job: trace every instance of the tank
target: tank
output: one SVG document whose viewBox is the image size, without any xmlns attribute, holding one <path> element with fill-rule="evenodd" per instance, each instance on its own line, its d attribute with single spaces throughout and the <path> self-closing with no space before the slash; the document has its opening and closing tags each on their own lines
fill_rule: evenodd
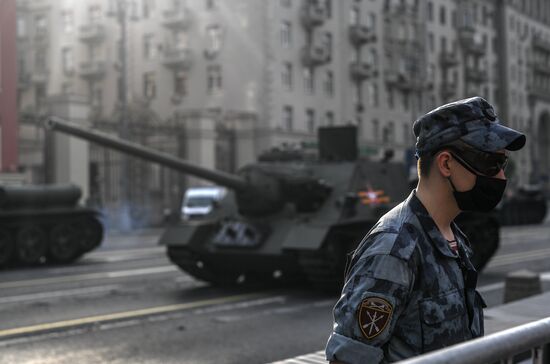
<svg viewBox="0 0 550 364">
<path fill-rule="evenodd" d="M 79 206 L 78 202 L 82 193 L 80 187 L 73 185 L 39 185 L 34 186 L 0 186 L 0 267 L 17 264 L 32 265 L 46 262 L 59 263 L 66 263 L 74 261 L 87 252 L 91 251 L 101 243 L 103 236 L 103 227 L 100 221 L 98 212 L 92 209 Z"/>
<path fill-rule="evenodd" d="M 358 158 L 356 128 L 351 126 L 320 128 L 318 135 L 318 152 L 314 158 L 296 150 L 274 150 L 262 155 L 257 163 L 244 166 L 234 174 L 209 170 L 160 152 L 56 118 L 51 118 L 46 122 L 49 128 L 75 136 L 206 180 L 229 189 L 227 196 L 218 203 L 216 209 L 204 219 L 180 221 L 168 227 L 160 237 L 160 244 L 166 246 L 168 258 L 184 271 L 197 278 L 215 284 L 227 284 L 275 281 L 307 281 L 318 288 L 329 289 L 339 288 L 342 283 L 347 254 L 353 250 L 368 231 L 381 216 L 405 198 L 410 192 L 407 167 L 404 163 L 392 162 L 390 155 L 380 161 Z M 498 240 L 498 223 L 494 239 Z"/>
</svg>

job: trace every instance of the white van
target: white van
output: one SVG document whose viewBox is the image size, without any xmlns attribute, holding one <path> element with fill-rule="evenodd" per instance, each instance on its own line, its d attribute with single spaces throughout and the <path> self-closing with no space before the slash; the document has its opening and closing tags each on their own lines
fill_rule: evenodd
<svg viewBox="0 0 550 364">
<path fill-rule="evenodd" d="M 218 203 L 220 201 L 224 198 L 227 192 L 225 187 L 192 187 L 187 189 L 184 195 L 182 204 L 181 213 L 182 219 L 187 220 L 198 218 L 206 216 L 212 212 Z"/>
</svg>

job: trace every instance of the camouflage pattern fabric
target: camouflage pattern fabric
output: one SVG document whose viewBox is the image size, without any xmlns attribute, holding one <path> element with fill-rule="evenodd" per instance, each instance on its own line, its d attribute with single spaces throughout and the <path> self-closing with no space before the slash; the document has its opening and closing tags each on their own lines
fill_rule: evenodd
<svg viewBox="0 0 550 364">
<path fill-rule="evenodd" d="M 521 149 L 525 145 L 526 137 L 522 133 L 501 124 L 495 113 L 493 106 L 484 99 L 478 96 L 467 99 L 464 99 L 441 106 L 431 111 L 414 122 L 413 129 L 414 134 L 417 138 L 416 146 L 417 156 L 421 156 L 437 149 L 455 140 L 460 139 L 478 150 L 490 152 L 506 149 L 513 151 Z"/>
<path fill-rule="evenodd" d="M 414 356 L 483 335 L 483 300 L 475 289 L 477 282 L 477 273 L 470 261 L 471 251 L 467 239 L 453 222 L 452 226 L 458 245 L 458 256 L 453 252 L 413 190 L 408 198 L 381 218 L 356 249 L 346 274 L 346 281 L 340 298 L 333 309 L 334 329 L 326 346 L 326 356 L 329 361 L 339 361 L 350 364 L 391 362 Z"/>
</svg>

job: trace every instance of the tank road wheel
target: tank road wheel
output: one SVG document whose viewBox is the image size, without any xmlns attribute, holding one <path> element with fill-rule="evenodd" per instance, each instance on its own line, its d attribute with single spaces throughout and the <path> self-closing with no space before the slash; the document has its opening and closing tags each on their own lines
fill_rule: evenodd
<svg viewBox="0 0 550 364">
<path fill-rule="evenodd" d="M 19 227 L 16 238 L 16 250 L 19 261 L 26 264 L 34 264 L 39 263 L 44 256 L 47 250 L 47 239 L 44 230 L 37 226 L 24 226 L 20 228 Z"/>
<path fill-rule="evenodd" d="M 79 255 L 80 249 L 78 239 L 78 232 L 71 224 L 65 223 L 61 223 L 55 225 L 50 232 L 49 237 L 48 257 L 53 261 L 59 263 L 67 263 L 72 261 Z"/>
<path fill-rule="evenodd" d="M 10 233 L 6 230 L 0 228 L 0 267 L 5 266 L 10 263 L 14 252 L 14 242 Z"/>
<path fill-rule="evenodd" d="M 80 249 L 81 253 L 89 252 L 98 246 L 101 242 L 103 238 L 103 225 L 99 222 L 97 218 L 93 217 L 79 219 L 74 225 L 74 227 L 78 233 L 77 239 Z"/>
</svg>

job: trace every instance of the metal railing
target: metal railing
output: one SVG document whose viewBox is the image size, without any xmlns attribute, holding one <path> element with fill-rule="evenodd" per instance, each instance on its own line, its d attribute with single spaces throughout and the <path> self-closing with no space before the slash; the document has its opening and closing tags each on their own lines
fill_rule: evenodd
<svg viewBox="0 0 550 364">
<path fill-rule="evenodd" d="M 489 364 L 493 363 L 508 364 L 519 363 L 550 364 L 550 317 L 541 320 L 509 329 L 483 337 L 418 356 L 397 363 L 401 364 Z M 269 364 L 326 364 L 323 350 L 316 352 L 276 362 Z M 528 356 L 523 355 L 519 359 L 520 354 L 531 353 L 531 360 L 525 361 Z"/>
<path fill-rule="evenodd" d="M 401 364 L 432 364 L 438 363 L 453 364 L 479 364 L 496 363 L 509 364 L 517 362 L 513 359 L 518 355 L 527 352 L 531 351 L 531 362 L 538 364 L 550 364 L 550 317 L 541 320 L 509 329 L 480 338 L 419 356 L 403 361 L 398 362 Z"/>
</svg>

